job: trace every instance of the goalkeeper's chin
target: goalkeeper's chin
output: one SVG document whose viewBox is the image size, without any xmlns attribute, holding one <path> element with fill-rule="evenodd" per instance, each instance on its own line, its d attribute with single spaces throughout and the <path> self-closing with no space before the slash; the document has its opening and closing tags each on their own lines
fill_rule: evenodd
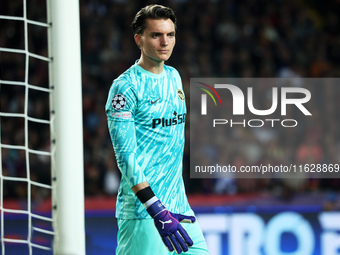
<svg viewBox="0 0 340 255">
<path fill-rule="evenodd" d="M 165 52 L 161 51 L 160 53 L 159 51 L 158 58 L 160 62 L 161 62 L 165 61 L 164 62 L 168 60 L 171 56 L 172 52 L 170 51 Z"/>
</svg>

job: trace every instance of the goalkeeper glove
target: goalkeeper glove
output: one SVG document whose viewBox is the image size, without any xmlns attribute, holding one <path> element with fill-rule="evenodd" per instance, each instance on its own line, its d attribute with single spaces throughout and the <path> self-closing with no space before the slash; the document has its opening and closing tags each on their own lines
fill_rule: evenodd
<svg viewBox="0 0 340 255">
<path fill-rule="evenodd" d="M 192 246 L 193 242 L 187 233 L 185 229 L 181 226 L 180 222 L 185 223 L 194 223 L 197 219 L 193 216 L 187 216 L 179 214 L 172 213 L 168 211 L 164 205 L 155 195 L 149 186 L 139 191 L 136 194 L 136 195 L 146 208 L 150 216 L 154 219 L 154 223 L 161 237 L 163 242 L 167 248 L 170 252 L 175 251 L 177 254 L 188 251 L 188 247 Z"/>
<path fill-rule="evenodd" d="M 197 219 L 193 216 L 187 216 L 179 214 L 172 213 L 168 211 L 161 201 L 154 197 L 150 200 L 156 201 L 149 206 L 145 205 L 147 210 L 150 215 L 154 220 L 154 223 L 161 237 L 163 242 L 169 251 L 175 251 L 177 254 L 188 251 L 188 247 L 191 247 L 194 243 L 187 233 L 185 229 L 181 226 L 180 222 L 185 223 L 194 223 Z"/>
</svg>

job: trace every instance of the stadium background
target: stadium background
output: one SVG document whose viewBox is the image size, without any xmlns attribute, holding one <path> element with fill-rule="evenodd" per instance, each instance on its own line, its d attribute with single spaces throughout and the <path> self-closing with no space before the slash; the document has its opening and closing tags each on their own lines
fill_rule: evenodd
<svg viewBox="0 0 340 255">
<path fill-rule="evenodd" d="M 129 26 L 136 12 L 146 4 L 159 3 L 172 7 L 178 18 L 177 42 L 173 55 L 167 63 L 177 68 L 181 75 L 189 104 L 189 77 L 340 77 L 340 25 L 337 13 L 340 1 L 247 0 L 241 1 L 192 1 L 188 0 L 164 1 L 81 0 L 80 5 L 83 97 L 84 145 L 87 250 L 89 254 L 112 254 L 115 244 L 115 221 L 113 217 L 116 192 L 118 188 L 120 175 L 115 162 L 114 154 L 108 132 L 104 107 L 111 81 L 132 65 L 140 55 Z M 316 239 L 312 255 L 325 254 L 321 247 L 323 227 L 319 219 L 321 211 L 338 211 L 340 207 L 339 198 L 340 181 L 336 179 L 316 179 L 308 178 L 296 180 L 264 179 L 241 179 L 225 182 L 218 179 L 190 179 L 188 170 L 190 129 L 188 123 L 186 133 L 186 145 L 184 159 L 184 176 L 188 195 L 192 205 L 198 213 L 216 215 L 230 215 L 244 213 L 258 216 L 267 224 L 275 215 L 289 211 L 303 215 L 311 225 Z M 288 157 L 298 162 L 331 163 L 340 161 L 339 104 L 340 86 L 332 86 L 326 89 L 320 87 L 316 92 L 319 98 L 318 105 L 313 105 L 313 115 L 318 116 L 307 125 L 306 132 L 295 131 L 288 133 L 282 130 L 268 134 L 265 138 L 253 136 L 246 128 L 241 136 L 230 137 L 231 150 L 239 144 L 243 144 L 243 154 L 230 156 L 230 160 L 249 160 L 279 162 Z M 22 154 L 2 149 L 3 175 L 25 176 L 25 161 Z M 22 61 L 10 54 L 1 53 L 0 79 L 19 80 L 23 75 L 20 66 Z M 14 86 L 0 93 L 0 111 L 12 112 L 23 106 L 22 88 Z M 22 47 L 20 37 L 22 28 L 2 22 L 4 29 L 0 29 L 0 47 Z M 2 122 L 1 141 L 20 145 L 23 138 L 19 136 L 24 123 Z M 26 197 L 25 189 L 18 184 L 4 186 L 4 197 L 8 203 L 13 203 L 20 207 L 20 199 Z M 46 66 L 31 62 L 31 78 L 37 84 L 48 83 L 48 74 Z M 33 178 L 48 183 L 50 176 L 48 172 L 49 165 L 38 157 L 32 159 L 32 164 L 39 170 Z M 22 14 L 22 1 L 0 1 L 0 14 Z M 29 147 L 33 149 L 48 147 L 45 134 L 33 128 L 30 135 Z M 49 116 L 48 101 L 37 96 L 32 111 L 35 116 Z M 44 54 L 47 50 L 39 31 L 31 32 L 30 42 L 35 51 Z M 281 251 L 291 255 L 299 246 L 296 237 L 288 234 L 282 236 L 282 244 L 293 243 L 292 247 Z M 222 243 L 215 254 L 228 254 L 228 230 L 214 230 L 214 234 L 221 231 Z M 45 22 L 45 8 L 29 8 L 29 18 Z M 44 210 L 49 195 L 33 191 L 38 210 Z M 29 0 L 29 6 L 45 5 L 44 1 Z M 248 148 L 256 148 L 256 154 Z"/>
</svg>

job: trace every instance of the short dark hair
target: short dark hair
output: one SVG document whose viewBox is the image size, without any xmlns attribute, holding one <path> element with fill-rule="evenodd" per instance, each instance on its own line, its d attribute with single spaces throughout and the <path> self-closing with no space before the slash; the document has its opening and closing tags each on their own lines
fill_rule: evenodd
<svg viewBox="0 0 340 255">
<path fill-rule="evenodd" d="M 151 19 L 170 19 L 174 24 L 176 29 L 176 19 L 174 11 L 171 8 L 160 5 L 154 4 L 145 7 L 140 10 L 136 15 L 131 25 L 132 30 L 133 34 L 142 34 L 144 31 L 146 27 L 146 19 L 150 18 Z"/>
</svg>

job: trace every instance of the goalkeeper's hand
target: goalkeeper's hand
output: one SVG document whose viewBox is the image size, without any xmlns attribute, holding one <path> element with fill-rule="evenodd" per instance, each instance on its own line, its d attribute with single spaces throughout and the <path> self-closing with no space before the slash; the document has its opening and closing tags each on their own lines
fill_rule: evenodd
<svg viewBox="0 0 340 255">
<path fill-rule="evenodd" d="M 193 216 L 187 216 L 179 214 L 172 213 L 167 210 L 160 200 L 157 200 L 148 207 L 147 206 L 147 210 L 152 218 L 154 219 L 154 223 L 161 237 L 163 242 L 167 248 L 170 252 L 175 251 L 177 254 L 188 251 L 188 247 L 190 247 L 194 244 L 192 240 L 187 233 L 185 229 L 181 226 L 180 222 L 185 223 L 194 223 L 197 219 Z"/>
</svg>

